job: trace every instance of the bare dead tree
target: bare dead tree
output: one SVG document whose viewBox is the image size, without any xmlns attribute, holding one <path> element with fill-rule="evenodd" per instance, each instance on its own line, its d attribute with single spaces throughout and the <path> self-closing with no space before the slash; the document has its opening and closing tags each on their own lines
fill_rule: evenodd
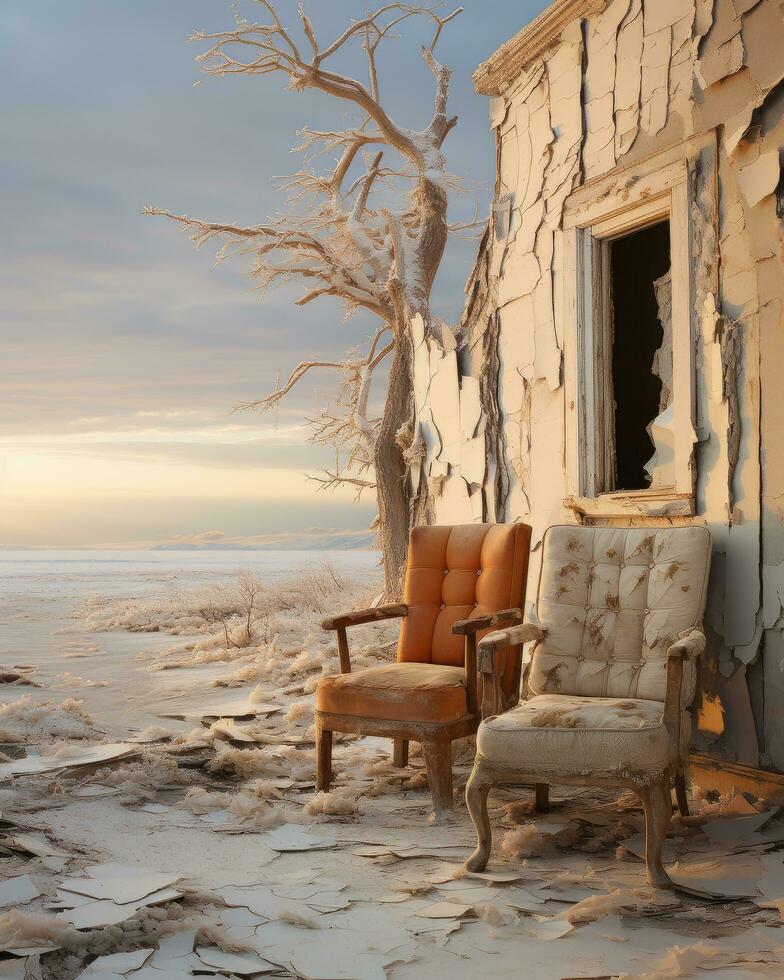
<svg viewBox="0 0 784 980">
<path fill-rule="evenodd" d="M 436 342 L 430 308 L 431 291 L 449 233 L 446 217 L 449 190 L 456 182 L 447 173 L 442 146 L 458 117 L 446 115 L 451 71 L 436 60 L 435 50 L 443 29 L 463 8 L 442 14 L 442 4 L 386 3 L 351 24 L 331 43 L 322 42 L 301 5 L 296 29 L 285 26 L 271 0 L 256 0 L 265 11 L 266 23 L 252 23 L 236 15 L 234 30 L 209 34 L 198 31 L 192 38 L 209 46 L 197 59 L 208 76 L 284 74 L 294 90 L 314 89 L 354 106 L 359 114 L 357 127 L 339 131 L 302 130 L 302 152 L 332 155 L 334 164 L 321 174 L 308 165 L 283 183 L 291 196 L 291 211 L 262 224 L 244 225 L 206 221 L 149 206 L 144 212 L 168 217 L 185 227 L 196 245 L 220 240 L 219 258 L 241 254 L 253 255 L 252 270 L 263 288 L 287 282 L 300 282 L 306 290 L 296 304 L 303 306 L 324 295 L 342 299 L 349 314 L 363 308 L 381 321 L 363 354 L 336 361 L 313 358 L 299 363 L 283 386 L 243 408 L 271 408 L 315 368 L 342 372 L 337 406 L 313 420 L 314 440 L 337 446 L 337 466 L 320 480 L 326 486 L 352 484 L 357 490 L 376 489 L 387 595 L 399 594 L 413 504 L 405 457 L 413 430 L 411 321 L 418 314 Z M 381 44 L 393 38 L 400 25 L 413 19 L 425 20 L 432 32 L 420 52 L 434 79 L 434 112 L 426 128 L 416 131 L 396 123 L 383 105 L 376 55 Z M 367 60 L 367 83 L 334 70 L 335 59 L 351 44 L 360 44 Z M 388 379 L 383 411 L 378 419 L 368 416 L 373 380 L 388 357 Z M 393 166 L 381 166 L 387 152 L 394 154 Z"/>
</svg>

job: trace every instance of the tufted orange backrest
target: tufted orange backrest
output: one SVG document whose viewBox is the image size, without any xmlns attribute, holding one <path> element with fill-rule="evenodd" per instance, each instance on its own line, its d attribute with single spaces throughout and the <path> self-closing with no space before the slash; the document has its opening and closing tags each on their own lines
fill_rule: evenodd
<svg viewBox="0 0 784 980">
<path fill-rule="evenodd" d="M 524 606 L 531 533 L 529 525 L 515 524 L 477 524 L 450 526 L 421 526 L 411 531 L 403 600 L 410 610 L 403 621 L 398 648 L 398 660 L 460 666 L 464 663 L 464 638 L 450 632 L 455 621 L 508 608 Z M 519 648 L 511 648 L 498 663 L 503 664 L 502 687 L 507 694 L 514 685 L 515 670 L 519 679 Z"/>
</svg>

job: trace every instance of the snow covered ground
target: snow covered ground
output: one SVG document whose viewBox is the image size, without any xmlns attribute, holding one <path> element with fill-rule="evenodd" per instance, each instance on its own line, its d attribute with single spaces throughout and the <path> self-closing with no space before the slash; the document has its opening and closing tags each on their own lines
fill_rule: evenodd
<svg viewBox="0 0 784 980">
<path fill-rule="evenodd" d="M 497 851 L 486 875 L 464 875 L 461 864 L 474 845 L 473 831 L 458 788 L 455 815 L 446 825 L 430 823 L 430 800 L 420 756 L 415 750 L 407 771 L 392 767 L 389 743 L 379 739 L 336 738 L 336 783 L 331 794 L 315 794 L 312 700 L 320 676 L 338 670 L 333 638 L 318 625 L 327 613 L 368 604 L 380 586 L 376 555 L 366 552 L 335 552 L 330 557 L 301 553 L 148 553 L 3 556 L 0 575 L 0 977 L 165 980 L 203 975 L 344 978 L 476 977 L 609 978 L 784 976 L 784 824 L 775 808 L 745 797 L 694 801 L 695 818 L 674 821 L 666 858 L 682 888 L 658 893 L 645 886 L 640 854 L 642 815 L 633 797 L 554 789 L 551 813 L 532 815 L 530 790 L 497 791 L 491 798 Z M 394 657 L 395 622 L 358 626 L 350 634 L 354 669 Z M 472 748 L 457 746 L 455 770 L 458 787 L 468 778 Z"/>
</svg>

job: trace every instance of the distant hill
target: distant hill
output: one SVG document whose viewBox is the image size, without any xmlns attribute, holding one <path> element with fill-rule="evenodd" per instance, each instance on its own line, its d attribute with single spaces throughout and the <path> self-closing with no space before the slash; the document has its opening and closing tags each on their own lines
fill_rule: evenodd
<svg viewBox="0 0 784 980">
<path fill-rule="evenodd" d="M 188 551 L 221 550 L 253 551 L 262 550 L 335 550 L 372 549 L 377 547 L 376 532 L 364 530 L 327 529 L 313 528 L 300 531 L 248 536 L 230 536 L 218 531 L 207 531 L 180 537 L 151 546 L 150 551 Z"/>
</svg>

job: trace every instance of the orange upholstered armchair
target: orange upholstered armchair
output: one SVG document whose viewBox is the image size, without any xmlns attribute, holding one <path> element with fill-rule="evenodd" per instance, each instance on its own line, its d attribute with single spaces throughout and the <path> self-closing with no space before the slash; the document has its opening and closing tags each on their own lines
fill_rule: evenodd
<svg viewBox="0 0 784 980">
<path fill-rule="evenodd" d="M 330 789 L 332 737 L 334 731 L 388 736 L 394 739 L 394 764 L 407 766 L 409 740 L 421 741 L 435 809 L 448 809 L 453 805 L 451 742 L 476 732 L 481 716 L 482 693 L 477 688 L 476 642 L 487 630 L 521 622 L 526 586 L 531 530 L 525 523 L 503 525 L 424 526 L 411 530 L 403 603 L 386 605 L 326 619 L 323 628 L 336 631 L 341 673 L 321 680 L 316 695 L 317 755 L 317 789 Z M 349 626 L 395 617 L 403 618 L 396 663 L 351 672 L 346 630 Z M 518 644 L 502 651 L 499 662 L 500 711 L 515 705 L 519 697 L 521 648 Z"/>
</svg>

